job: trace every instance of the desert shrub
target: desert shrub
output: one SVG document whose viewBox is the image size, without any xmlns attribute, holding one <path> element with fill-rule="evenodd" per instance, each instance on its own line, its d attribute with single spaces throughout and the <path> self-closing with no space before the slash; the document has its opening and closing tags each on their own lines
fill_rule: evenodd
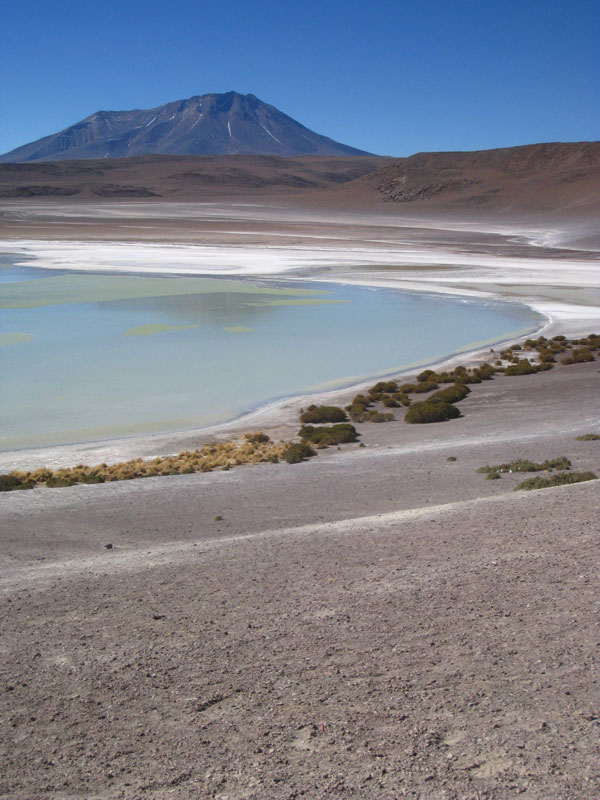
<svg viewBox="0 0 600 800">
<path fill-rule="evenodd" d="M 418 385 L 411 383 L 406 383 L 399 386 L 399 391 L 404 394 L 410 394 L 415 392 L 416 390 L 416 386 Z"/>
<path fill-rule="evenodd" d="M 347 409 L 350 407 L 356 407 L 354 408 L 362 407 L 364 409 L 371 405 L 372 399 L 360 393 L 355 396 L 350 405 L 345 408 Z"/>
<path fill-rule="evenodd" d="M 582 347 L 580 348 L 575 348 L 569 357 L 561 359 L 561 364 L 566 365 L 595 361 L 595 357 L 588 347 Z"/>
<path fill-rule="evenodd" d="M 383 402 L 383 406 L 391 408 L 395 408 L 400 406 L 400 404 L 398 400 L 391 396 L 387 396 L 389 397 L 384 397 Z"/>
<path fill-rule="evenodd" d="M 519 359 L 517 362 L 505 368 L 504 373 L 509 376 L 516 376 L 532 374 L 538 371 L 536 367 L 530 363 L 528 359 Z"/>
<path fill-rule="evenodd" d="M 80 477 L 80 482 L 84 484 L 97 484 L 104 483 L 105 479 L 101 475 L 93 474 L 87 474 Z"/>
<path fill-rule="evenodd" d="M 554 353 L 550 350 L 539 350 L 539 356 L 540 362 L 550 363 L 555 362 Z"/>
<path fill-rule="evenodd" d="M 516 486 L 514 491 L 521 490 L 530 490 L 554 487 L 557 486 L 577 483 L 597 479 L 597 476 L 592 472 L 570 472 L 566 473 L 560 473 L 547 477 L 543 477 L 539 476 L 527 479 Z"/>
<path fill-rule="evenodd" d="M 76 481 L 72 478 L 62 477 L 50 477 L 46 482 L 46 486 L 49 488 L 60 488 L 67 487 L 75 485 Z"/>
<path fill-rule="evenodd" d="M 35 484 L 33 480 L 11 473 L 12 474 L 0 474 L 0 492 L 4 492 L 18 490 L 25 490 L 34 488 Z"/>
<path fill-rule="evenodd" d="M 475 371 L 476 374 L 484 380 L 491 380 L 495 374 L 495 370 L 493 366 L 489 363 L 485 362 L 478 367 Z"/>
<path fill-rule="evenodd" d="M 253 444 L 261 444 L 270 442 L 270 438 L 266 433 L 260 432 L 248 433 L 245 434 L 245 439 L 249 442 Z"/>
<path fill-rule="evenodd" d="M 296 443 L 289 445 L 283 454 L 283 457 L 286 462 L 290 464 L 299 463 L 317 454 L 311 446 L 304 442 L 300 443 Z"/>
<path fill-rule="evenodd" d="M 470 393 L 470 389 L 465 384 L 453 384 L 455 385 L 440 390 L 436 392 L 429 398 L 428 402 L 439 402 L 456 403 L 463 399 Z"/>
<path fill-rule="evenodd" d="M 373 394 L 392 393 L 398 391 L 398 385 L 396 381 L 380 381 L 373 386 L 369 390 L 369 394 Z"/>
<path fill-rule="evenodd" d="M 439 388 L 439 384 L 435 382 L 431 381 L 426 381 L 416 385 L 414 389 L 414 393 L 426 393 L 435 390 Z"/>
<path fill-rule="evenodd" d="M 346 407 L 346 409 L 351 420 L 354 422 L 360 423 L 365 421 L 367 414 L 364 406 L 357 406 L 351 405 Z"/>
<path fill-rule="evenodd" d="M 488 465 L 478 468 L 477 472 L 482 473 L 500 473 L 549 471 L 553 469 L 561 469 L 563 470 L 570 469 L 571 463 L 567 457 L 562 456 L 556 458 L 537 463 L 527 459 L 518 459 L 511 462 L 501 464 L 493 466 Z"/>
<path fill-rule="evenodd" d="M 588 433 L 576 437 L 576 440 L 581 441 L 587 441 L 600 440 L 600 434 L 592 433 Z"/>
<path fill-rule="evenodd" d="M 417 382 L 428 382 L 432 381 L 437 378 L 436 373 L 430 369 L 426 369 L 417 376 Z"/>
<path fill-rule="evenodd" d="M 313 404 L 300 414 L 300 418 L 303 423 L 324 423 L 333 422 L 333 423 L 346 421 L 348 417 L 343 409 L 335 406 L 318 406 Z"/>
<path fill-rule="evenodd" d="M 383 413 L 373 409 L 371 409 L 366 412 L 365 421 L 377 423 L 381 423 L 394 420 L 395 418 L 394 413 Z"/>
<path fill-rule="evenodd" d="M 448 458 L 447 456 L 447 461 L 450 462 L 456 462 L 457 460 L 458 459 L 454 456 L 449 456 Z"/>
<path fill-rule="evenodd" d="M 355 427 L 349 423 L 339 423 L 332 426 L 327 426 L 315 427 L 311 425 L 306 425 L 301 428 L 298 435 L 303 439 L 318 445 L 329 445 L 353 442 L 357 441 L 357 432 Z"/>
<path fill-rule="evenodd" d="M 483 379 L 479 373 L 475 372 L 468 372 L 464 375 L 457 376 L 457 383 L 470 384 L 476 384 L 481 383 Z"/>
<path fill-rule="evenodd" d="M 562 335 L 557 335 L 552 337 L 552 341 L 561 342 L 565 341 L 566 340 L 566 336 Z"/>
<path fill-rule="evenodd" d="M 436 402 L 424 401 L 422 402 L 413 403 L 406 413 L 405 417 L 405 421 L 412 424 L 416 423 L 420 424 L 446 421 L 460 416 L 460 410 L 455 406 L 447 402 L 441 401 Z"/>
<path fill-rule="evenodd" d="M 496 472 L 491 472 L 486 475 L 486 479 L 488 480 L 492 480 L 499 479 L 500 477 L 500 473 Z"/>
</svg>

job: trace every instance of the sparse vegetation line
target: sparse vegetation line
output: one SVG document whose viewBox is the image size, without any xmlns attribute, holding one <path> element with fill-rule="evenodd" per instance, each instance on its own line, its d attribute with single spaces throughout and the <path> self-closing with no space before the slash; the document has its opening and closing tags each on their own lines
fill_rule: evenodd
<svg viewBox="0 0 600 800">
<path fill-rule="evenodd" d="M 466 398 L 471 390 L 468 386 L 493 379 L 495 374 L 516 375 L 533 374 L 553 368 L 556 353 L 571 353 L 560 360 L 562 365 L 595 361 L 594 351 L 600 350 L 600 334 L 591 334 L 582 338 L 569 340 L 561 334 L 549 340 L 544 337 L 514 345 L 500 352 L 495 364 L 484 363 L 475 367 L 456 366 L 452 371 L 437 372 L 431 369 L 422 370 L 414 383 L 399 384 L 396 380 L 379 381 L 364 393 L 358 393 L 346 408 L 313 404 L 300 411 L 300 419 L 303 424 L 298 433 L 300 441 L 274 443 L 266 433 L 258 432 L 245 434 L 243 439 L 205 446 L 194 451 L 186 450 L 175 456 L 158 457 L 149 461 L 139 458 L 110 465 L 104 463 L 91 467 L 81 464 L 74 467 L 53 469 L 43 467 L 32 471 L 15 470 L 6 474 L 0 474 L 0 492 L 29 489 L 44 485 L 50 488 L 66 487 L 78 484 L 92 484 L 146 477 L 207 472 L 217 469 L 226 471 L 241 464 L 286 462 L 294 465 L 316 455 L 317 449 L 358 441 L 359 433 L 351 422 L 387 422 L 395 419 L 394 413 L 381 411 L 373 406 L 380 402 L 384 408 L 406 407 L 405 422 L 415 424 L 447 421 L 461 416 L 461 412 L 454 404 Z M 523 459 L 503 464 L 478 468 L 489 479 L 497 479 L 505 472 L 533 472 L 571 469 L 570 460 L 563 456 L 552 460 L 538 463 Z M 530 487 L 521 484 L 520 488 L 537 488 L 574 482 L 564 474 L 552 477 L 558 481 Z M 600 434 L 589 433 L 575 438 L 584 441 L 600 440 Z M 423 400 L 413 401 L 410 395 L 430 395 Z M 530 358 L 521 358 L 523 350 L 530 352 Z M 571 473 L 580 476 L 594 473 Z"/>
</svg>

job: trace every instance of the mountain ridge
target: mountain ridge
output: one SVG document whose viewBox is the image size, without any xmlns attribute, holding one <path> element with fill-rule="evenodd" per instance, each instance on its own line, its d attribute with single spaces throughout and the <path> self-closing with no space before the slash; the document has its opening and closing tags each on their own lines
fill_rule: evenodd
<svg viewBox="0 0 600 800">
<path fill-rule="evenodd" d="M 174 101 L 149 109 L 134 109 L 127 111 L 98 111 L 58 132 L 18 147 L 0 156 L 0 163 L 24 163 L 36 161 L 112 158 L 146 155 L 268 155 L 291 156 L 305 155 L 348 156 L 367 156 L 371 154 L 321 135 L 307 128 L 275 107 L 260 100 L 253 94 L 243 95 L 232 91 L 223 94 L 211 93 Z"/>
</svg>

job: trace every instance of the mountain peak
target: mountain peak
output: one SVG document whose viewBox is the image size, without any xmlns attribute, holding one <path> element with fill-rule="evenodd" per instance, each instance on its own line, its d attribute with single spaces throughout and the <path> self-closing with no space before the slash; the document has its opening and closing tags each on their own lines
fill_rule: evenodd
<svg viewBox="0 0 600 800">
<path fill-rule="evenodd" d="M 0 162 L 17 162 L 96 158 L 111 158 L 155 154 L 185 155 L 258 154 L 287 156 L 310 155 L 345 156 L 370 154 L 335 141 L 310 130 L 282 112 L 251 94 L 244 95 L 232 90 L 223 94 L 211 93 L 171 102 L 151 109 L 136 109 L 128 111 L 98 111 L 64 130 L 18 148 L 0 157 Z"/>
</svg>

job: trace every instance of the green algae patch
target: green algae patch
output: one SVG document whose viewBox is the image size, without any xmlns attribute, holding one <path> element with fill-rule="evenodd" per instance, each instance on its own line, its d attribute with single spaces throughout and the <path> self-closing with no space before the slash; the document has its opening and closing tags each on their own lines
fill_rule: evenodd
<svg viewBox="0 0 600 800">
<path fill-rule="evenodd" d="M 26 343 L 32 341 L 34 337 L 33 334 L 14 332 L 7 332 L 5 333 L 0 333 L 0 346 L 5 346 Z"/>
<path fill-rule="evenodd" d="M 122 334 L 125 336 L 146 336 L 176 330 L 180 330 L 189 329 L 197 327 L 196 325 L 170 325 L 162 323 L 149 323 L 129 329 Z"/>
<path fill-rule="evenodd" d="M 155 277 L 121 275 L 86 275 L 76 274 L 56 276 L 6 284 L 3 288 L 0 308 L 30 308 L 55 305 L 87 303 L 97 303 L 158 297 L 228 293 L 266 298 L 259 305 L 281 301 L 286 304 L 289 298 L 300 298 L 299 302 L 312 302 L 312 297 L 330 294 L 324 290 L 267 287 L 254 285 L 244 281 L 221 280 L 213 278 Z"/>
<path fill-rule="evenodd" d="M 231 333 L 240 333 L 253 332 L 254 330 L 253 328 L 241 326 L 228 326 L 223 328 L 224 331 Z"/>
</svg>

